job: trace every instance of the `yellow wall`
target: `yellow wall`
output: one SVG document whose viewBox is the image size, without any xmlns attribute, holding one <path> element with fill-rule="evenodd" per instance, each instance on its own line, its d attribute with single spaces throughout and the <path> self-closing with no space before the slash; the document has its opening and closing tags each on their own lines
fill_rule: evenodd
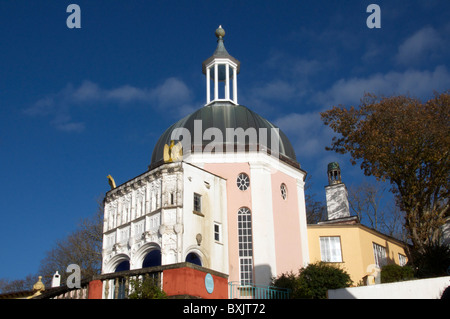
<svg viewBox="0 0 450 319">
<path fill-rule="evenodd" d="M 321 260 L 320 243 L 320 237 L 335 236 L 339 236 L 341 243 L 342 263 L 336 263 L 350 275 L 354 285 L 356 285 L 367 275 L 373 274 L 375 261 L 373 243 L 385 247 L 388 264 L 392 263 L 399 264 L 399 253 L 406 256 L 405 249 L 405 245 L 401 242 L 373 230 L 360 224 L 324 224 L 320 225 L 308 225 L 308 242 L 309 246 L 310 262 L 313 263 Z"/>
</svg>

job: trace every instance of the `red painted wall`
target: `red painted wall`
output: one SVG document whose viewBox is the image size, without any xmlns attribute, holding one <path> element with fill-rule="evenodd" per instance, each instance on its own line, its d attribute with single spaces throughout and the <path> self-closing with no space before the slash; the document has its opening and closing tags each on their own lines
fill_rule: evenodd
<svg viewBox="0 0 450 319">
<path fill-rule="evenodd" d="M 89 286 L 88 299 L 102 299 L 102 281 L 100 280 L 94 280 L 89 282 Z"/>
<path fill-rule="evenodd" d="M 214 289 L 211 294 L 207 292 L 205 285 L 205 277 L 207 273 L 195 269 L 184 267 L 185 268 L 169 269 L 163 271 L 163 290 L 168 296 L 187 295 L 208 299 L 228 299 L 228 280 L 225 278 L 211 274 L 214 281 Z"/>
</svg>

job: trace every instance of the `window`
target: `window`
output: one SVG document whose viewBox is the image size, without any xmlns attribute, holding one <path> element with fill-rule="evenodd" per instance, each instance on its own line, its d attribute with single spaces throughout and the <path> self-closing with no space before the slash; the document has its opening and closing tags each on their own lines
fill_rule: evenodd
<svg viewBox="0 0 450 319">
<path fill-rule="evenodd" d="M 373 245 L 375 261 L 376 266 L 380 268 L 385 265 L 386 265 L 387 262 L 386 257 L 386 251 L 385 247 L 379 245 L 375 243 L 373 243 Z"/>
<path fill-rule="evenodd" d="M 247 208 L 244 207 L 239 209 L 238 214 L 238 231 L 239 253 L 239 264 L 240 268 L 239 272 L 240 276 L 240 281 L 241 285 L 247 285 L 252 284 L 253 280 L 252 238 L 251 211 Z"/>
<path fill-rule="evenodd" d="M 134 233 L 135 238 L 139 238 L 141 237 L 143 232 L 144 232 L 144 220 L 142 220 L 134 225 L 134 227 L 135 235 Z"/>
<path fill-rule="evenodd" d="M 199 212 L 201 212 L 201 195 L 200 195 L 196 193 L 194 193 L 194 203 L 193 208 L 194 206 L 194 211 Z"/>
<path fill-rule="evenodd" d="M 161 251 L 158 249 L 154 249 L 148 253 L 144 259 L 142 264 L 142 268 L 153 267 L 162 265 L 161 264 Z"/>
<path fill-rule="evenodd" d="M 320 237 L 320 242 L 321 260 L 325 262 L 342 262 L 342 255 L 341 248 L 340 237 L 336 236 L 332 237 Z"/>
<path fill-rule="evenodd" d="M 221 230 L 221 224 L 215 223 L 214 224 L 214 239 L 216 242 L 220 242 L 222 241 L 221 234 L 222 233 Z"/>
<path fill-rule="evenodd" d="M 401 266 L 405 266 L 407 264 L 407 260 L 406 256 L 399 253 L 398 255 L 399 259 L 399 265 Z"/>
<path fill-rule="evenodd" d="M 240 173 L 237 178 L 237 186 L 240 190 L 244 191 L 248 189 L 250 183 L 248 175 L 244 173 Z"/>
<path fill-rule="evenodd" d="M 202 266 L 201 258 L 195 253 L 191 252 L 186 257 L 185 261 L 188 262 L 192 263 L 196 265 Z"/>
<path fill-rule="evenodd" d="M 287 198 L 287 188 L 285 184 L 283 182 L 280 186 L 281 196 L 284 199 L 282 200 L 286 200 Z"/>
</svg>

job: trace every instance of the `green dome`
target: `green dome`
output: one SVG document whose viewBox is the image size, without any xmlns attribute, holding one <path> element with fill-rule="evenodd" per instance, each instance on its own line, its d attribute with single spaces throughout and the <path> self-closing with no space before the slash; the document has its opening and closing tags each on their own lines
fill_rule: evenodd
<svg viewBox="0 0 450 319">
<path fill-rule="evenodd" d="M 172 133 L 176 128 L 185 128 L 190 132 L 191 138 L 191 145 L 194 145 L 194 120 L 201 120 L 202 126 L 202 138 L 206 129 L 211 128 L 218 128 L 222 133 L 223 138 L 226 142 L 226 128 L 232 128 L 234 129 L 241 128 L 245 131 L 249 128 L 256 128 L 258 144 L 260 141 L 260 128 L 265 128 L 267 133 L 266 143 L 258 145 L 258 149 L 265 147 L 270 150 L 271 148 L 271 140 L 272 128 L 277 128 L 275 125 L 244 106 L 225 102 L 216 102 L 211 105 L 205 106 L 178 121 L 168 128 L 160 137 L 153 150 L 150 168 L 155 167 L 163 163 L 165 144 L 170 145 Z M 300 166 L 296 160 L 296 156 L 293 148 L 287 136 L 279 129 L 279 149 L 280 159 L 295 167 L 300 168 Z M 202 140 L 202 145 L 205 146 L 213 142 L 210 140 Z M 237 147 L 235 146 L 243 144 L 235 138 L 233 150 Z M 248 139 L 245 140 L 245 149 L 249 148 Z M 223 147 L 223 152 L 226 152 L 226 147 Z M 212 140 L 217 138 L 215 135 Z"/>
<path fill-rule="evenodd" d="M 328 171 L 335 170 L 339 170 L 340 168 L 339 164 L 336 162 L 332 162 L 328 164 Z"/>
</svg>

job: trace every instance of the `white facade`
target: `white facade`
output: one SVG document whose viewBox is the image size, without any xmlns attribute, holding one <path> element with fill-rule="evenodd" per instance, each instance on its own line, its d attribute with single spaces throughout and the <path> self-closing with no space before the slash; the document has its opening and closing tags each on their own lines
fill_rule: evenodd
<svg viewBox="0 0 450 319">
<path fill-rule="evenodd" d="M 148 253 L 154 250 L 159 250 L 161 254 L 161 265 L 184 262 L 188 253 L 196 253 L 200 258 L 202 265 L 221 272 L 227 273 L 226 224 L 226 202 L 223 198 L 225 192 L 225 181 L 221 178 L 187 163 L 179 162 L 162 165 L 154 170 L 145 173 L 108 192 L 105 199 L 102 273 L 114 272 L 119 264 L 124 261 L 129 261 L 129 269 L 142 269 L 143 262 Z M 202 212 L 193 212 L 193 199 L 194 193 L 201 195 L 202 199 Z M 214 242 L 214 223 L 221 225 L 222 235 L 222 242 Z"/>
</svg>

